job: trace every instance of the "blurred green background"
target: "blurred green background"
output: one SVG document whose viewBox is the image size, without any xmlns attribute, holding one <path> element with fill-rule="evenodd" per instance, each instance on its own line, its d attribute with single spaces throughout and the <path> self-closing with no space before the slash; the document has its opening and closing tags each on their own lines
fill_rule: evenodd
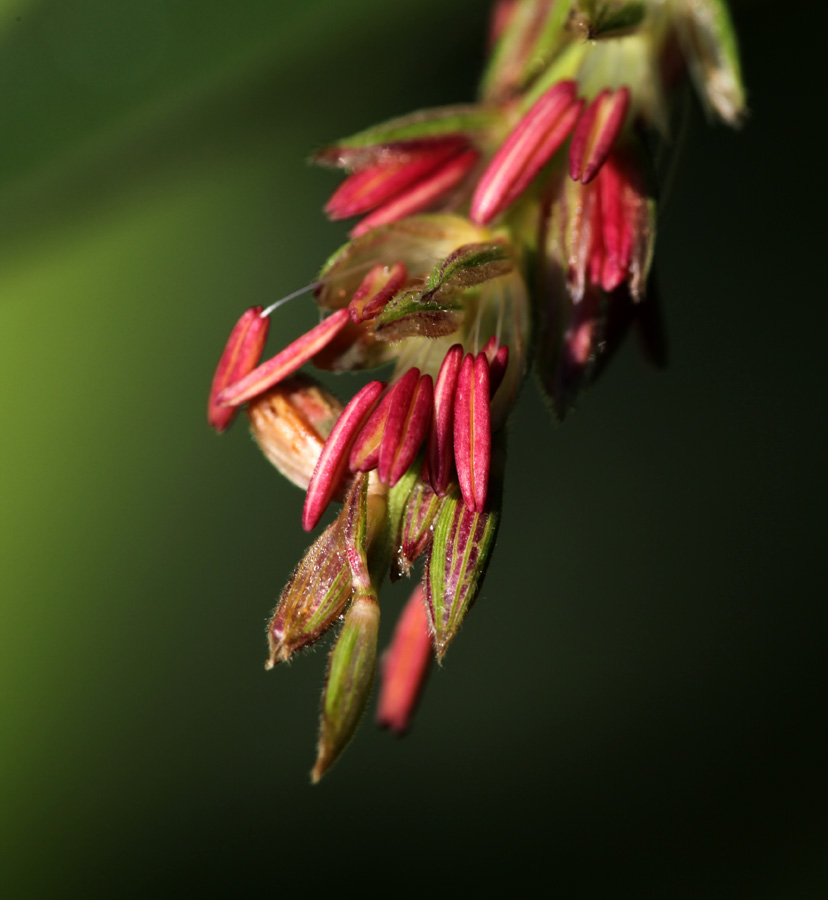
<svg viewBox="0 0 828 900">
<path fill-rule="evenodd" d="M 655 374 L 629 343 L 565 427 L 553 427 L 530 383 L 512 427 L 503 530 L 482 597 L 428 691 L 412 734 L 397 742 L 366 720 L 353 745 L 320 786 L 309 787 L 325 649 L 266 676 L 263 623 L 307 540 L 298 524 L 302 495 L 269 469 L 240 425 L 219 440 L 203 424 L 206 392 L 219 350 L 240 311 L 304 285 L 345 233 L 320 215 L 336 176 L 304 165 L 309 152 L 334 138 L 412 108 L 470 99 L 481 63 L 487 4 L 474 0 L 262 2 L 258 0 L 7 0 L 0 4 L 0 388 L 4 413 L 0 504 L 2 651 L 0 658 L 0 879 L 6 897 L 241 896 L 335 891 L 341 880 L 375 894 L 548 893 L 563 897 L 825 897 L 828 884 L 825 741 L 824 430 L 824 214 L 813 187 L 818 129 L 797 112 L 822 105 L 818 21 L 780 24 L 776 3 L 736 4 L 753 114 L 740 134 L 706 126 L 698 110 L 659 238 L 657 260 L 670 340 L 670 366 Z M 299 301 L 278 312 L 274 347 L 314 322 L 313 304 Z M 387 595 L 384 635 L 402 595 Z"/>
</svg>

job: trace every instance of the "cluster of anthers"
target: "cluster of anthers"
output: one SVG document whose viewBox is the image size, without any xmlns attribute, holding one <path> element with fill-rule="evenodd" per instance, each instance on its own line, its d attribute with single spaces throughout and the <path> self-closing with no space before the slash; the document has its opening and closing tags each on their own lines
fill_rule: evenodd
<svg viewBox="0 0 828 900">
<path fill-rule="evenodd" d="M 378 721 L 401 734 L 407 729 L 432 656 L 441 660 L 478 593 L 499 524 L 505 456 L 505 424 L 531 363 L 557 417 L 562 418 L 631 325 L 638 327 L 657 357 L 652 294 L 647 292 L 655 232 L 655 186 L 687 73 L 695 79 L 707 108 L 732 125 L 744 114 L 744 96 L 730 20 L 723 0 L 648 0 L 642 3 L 577 0 L 501 0 L 494 8 L 490 58 L 477 104 L 424 111 L 369 129 L 317 153 L 314 160 L 349 173 L 325 207 L 332 220 L 360 217 L 349 242 L 329 259 L 311 288 L 323 317 L 319 324 L 261 365 L 271 312 L 282 303 L 246 310 L 230 335 L 212 384 L 207 419 L 221 433 L 245 403 L 254 436 L 271 463 L 306 492 L 302 526 L 313 531 L 332 500 L 344 504 L 339 516 L 316 540 L 287 583 L 268 626 L 269 669 L 315 641 L 341 617 L 344 623 L 330 655 L 314 781 L 330 766 L 350 739 L 367 702 L 374 676 L 379 616 L 377 593 L 386 572 L 399 579 L 424 558 L 422 580 L 403 611 L 382 668 Z M 299 369 L 307 363 L 334 371 L 393 366 L 388 381 L 370 380 L 346 405 Z"/>
</svg>

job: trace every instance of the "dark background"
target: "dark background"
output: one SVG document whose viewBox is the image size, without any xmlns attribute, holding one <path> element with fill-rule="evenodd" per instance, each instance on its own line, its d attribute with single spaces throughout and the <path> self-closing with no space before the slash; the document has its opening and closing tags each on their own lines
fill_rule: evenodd
<svg viewBox="0 0 828 900">
<path fill-rule="evenodd" d="M 206 390 L 219 349 L 239 312 L 305 284 L 345 233 L 319 214 L 336 177 L 304 165 L 310 150 L 387 116 L 472 97 L 482 58 L 487 4 L 473 0 L 245 2 L 162 0 L 22 0 L 0 3 L 0 389 L 5 422 L 1 456 L 0 873 L 8 897 L 259 896 L 336 891 L 348 883 L 372 894 L 551 893 L 560 897 L 713 898 L 823 898 L 828 890 L 825 740 L 824 436 L 825 224 L 821 5 L 736 4 L 752 113 L 741 133 L 706 125 L 697 109 L 655 254 L 671 345 L 667 371 L 649 370 L 631 341 L 563 427 L 553 426 L 531 382 L 523 393 L 511 433 L 503 529 L 482 597 L 429 688 L 412 735 L 397 742 L 366 720 L 351 748 L 320 786 L 308 786 L 326 649 L 310 653 L 286 670 L 265 675 L 263 623 L 307 540 L 299 525 L 302 495 L 271 470 L 240 427 L 218 440 L 203 425 Z M 273 347 L 314 323 L 313 304 L 300 300 L 277 313 Z M 404 592 L 384 592 L 384 637 Z"/>
</svg>

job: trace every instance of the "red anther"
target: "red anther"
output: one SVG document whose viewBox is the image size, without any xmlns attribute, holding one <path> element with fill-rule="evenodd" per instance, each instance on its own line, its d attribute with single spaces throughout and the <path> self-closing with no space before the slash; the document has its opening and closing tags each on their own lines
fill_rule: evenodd
<svg viewBox="0 0 828 900">
<path fill-rule="evenodd" d="M 453 454 L 454 409 L 460 368 L 463 361 L 463 347 L 459 344 L 454 344 L 447 353 L 441 366 L 434 389 L 434 397 L 431 428 L 429 432 L 426 458 L 429 480 L 436 493 L 441 496 L 445 494 L 451 477 Z"/>
<path fill-rule="evenodd" d="M 379 725 L 388 728 L 396 734 L 401 735 L 408 731 L 419 698 L 426 680 L 432 655 L 432 644 L 422 586 L 417 586 L 401 614 L 395 629 L 391 644 L 383 657 L 381 667 L 381 687 L 376 718 Z"/>
<path fill-rule="evenodd" d="M 423 375 L 418 381 L 395 457 L 391 466 L 389 485 L 394 486 L 405 473 L 414 460 L 428 432 L 433 408 L 433 381 L 430 375 Z M 383 448 L 386 442 L 383 438 Z"/>
<path fill-rule="evenodd" d="M 427 176 L 462 149 L 464 141 L 455 138 L 444 140 L 421 143 L 414 149 L 400 147 L 386 159 L 368 166 L 347 177 L 331 197 L 324 208 L 330 219 L 337 220 L 362 214 L 398 196 L 413 184 Z"/>
<path fill-rule="evenodd" d="M 626 86 L 622 86 L 616 91 L 605 89 L 599 93 L 588 107 L 582 113 L 575 127 L 570 147 L 570 175 L 575 180 L 587 184 L 594 178 L 608 157 L 623 125 L 629 105 L 630 93 Z"/>
<path fill-rule="evenodd" d="M 221 406 L 238 406 L 260 393 L 268 389 L 296 371 L 332 340 L 350 319 L 347 309 L 342 309 L 335 312 L 275 356 L 220 392 L 216 398 L 216 403 Z"/>
<path fill-rule="evenodd" d="M 351 446 L 357 434 L 376 406 L 385 387 L 383 382 L 373 381 L 360 390 L 345 408 L 333 428 L 323 448 L 308 487 L 303 512 L 303 528 L 309 532 L 318 522 L 335 492 L 346 470 Z"/>
<path fill-rule="evenodd" d="M 390 405 L 393 398 L 393 391 L 389 391 L 381 400 L 376 408 L 360 431 L 353 444 L 349 459 L 349 468 L 354 472 L 366 472 L 378 467 L 380 448 Z"/>
<path fill-rule="evenodd" d="M 551 88 L 532 106 L 495 155 L 479 182 L 471 203 L 470 219 L 481 226 L 487 224 L 515 201 L 526 189 L 567 137 L 580 113 L 583 103 L 576 98 L 577 84 L 573 81 L 561 81 Z"/>
<path fill-rule="evenodd" d="M 384 203 L 363 219 L 351 230 L 350 235 L 354 239 L 375 227 L 397 221 L 407 216 L 426 210 L 440 198 L 461 183 L 477 161 L 479 154 L 473 150 L 467 150 L 450 159 L 435 170 Z"/>
<path fill-rule="evenodd" d="M 262 306 L 255 306 L 245 311 L 231 332 L 224 350 L 220 358 L 212 383 L 208 403 L 208 424 L 220 433 L 227 429 L 237 413 L 237 409 L 217 404 L 217 397 L 226 387 L 242 378 L 254 369 L 260 358 L 268 334 L 269 318 L 261 318 Z"/>
<path fill-rule="evenodd" d="M 376 265 L 365 277 L 359 287 L 354 293 L 348 307 L 350 317 L 355 324 L 371 319 L 378 315 L 389 301 L 404 285 L 408 277 L 405 265 L 401 262 L 395 262 L 391 267 L 381 264 Z"/>
<path fill-rule="evenodd" d="M 433 399 L 431 376 L 421 379 L 419 369 L 411 367 L 391 389 L 388 412 L 379 453 L 378 474 L 381 481 L 391 485 L 396 483 L 411 463 L 428 429 Z"/>
<path fill-rule="evenodd" d="M 463 360 L 458 381 L 454 421 L 454 453 L 460 487 L 464 503 L 469 510 L 482 512 L 486 501 L 491 453 L 491 418 L 489 402 L 490 392 L 489 362 L 484 352 L 474 357 L 469 353 Z"/>
<path fill-rule="evenodd" d="M 625 208 L 624 183 L 617 168 L 608 160 L 606 165 L 601 169 L 601 175 L 595 186 L 600 186 L 599 200 L 601 207 L 601 242 L 603 246 L 603 263 L 599 277 L 595 279 L 606 291 L 613 291 L 627 276 L 632 246 L 632 223 L 629 219 Z"/>
<path fill-rule="evenodd" d="M 508 346 L 503 344 L 490 358 L 488 355 L 490 366 L 490 398 L 494 396 L 503 379 L 508 365 L 509 353 Z"/>
</svg>

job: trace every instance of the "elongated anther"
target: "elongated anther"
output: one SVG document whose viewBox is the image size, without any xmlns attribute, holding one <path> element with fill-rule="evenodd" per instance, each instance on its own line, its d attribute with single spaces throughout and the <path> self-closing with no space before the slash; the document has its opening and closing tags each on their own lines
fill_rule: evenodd
<svg viewBox="0 0 828 900">
<path fill-rule="evenodd" d="M 415 150 L 401 149 L 389 159 L 369 165 L 346 178 L 332 195 L 325 207 L 325 212 L 331 220 L 338 220 L 362 214 L 390 200 L 406 190 L 409 186 L 419 181 L 458 153 L 464 143 L 462 139 L 452 138 L 420 144 Z"/>
<path fill-rule="evenodd" d="M 582 113 L 575 126 L 570 147 L 570 175 L 575 180 L 587 184 L 594 178 L 608 157 L 624 123 L 630 100 L 630 91 L 625 85 L 614 91 L 606 88 L 598 94 L 592 102 Z"/>
<path fill-rule="evenodd" d="M 218 394 L 216 401 L 219 406 L 238 406 L 260 393 L 266 390 L 296 371 L 324 347 L 344 328 L 350 317 L 347 309 L 339 309 L 272 358 L 227 387 Z"/>
<path fill-rule="evenodd" d="M 335 492 L 346 470 L 351 446 L 355 437 L 374 409 L 385 387 L 383 382 L 373 381 L 360 390 L 345 408 L 333 428 L 323 448 L 308 487 L 303 512 L 303 528 L 308 531 L 315 527 Z"/>
<path fill-rule="evenodd" d="M 411 464 L 428 430 L 433 399 L 432 381 L 430 376 L 421 379 L 419 369 L 411 367 L 390 390 L 388 416 L 384 428 L 378 463 L 378 474 L 381 482 L 393 486 Z"/>
<path fill-rule="evenodd" d="M 419 698 L 425 683 L 433 656 L 432 643 L 422 586 L 417 586 L 402 612 L 395 628 L 391 644 L 383 656 L 381 666 L 381 687 L 376 717 L 377 723 L 398 735 L 402 735 L 408 731 Z"/>
<path fill-rule="evenodd" d="M 494 396 L 504 377 L 508 365 L 509 351 L 507 345 L 502 345 L 497 350 L 489 359 L 490 363 L 490 397 Z"/>
<path fill-rule="evenodd" d="M 382 398 L 359 432 L 352 445 L 349 458 L 349 468 L 354 472 L 365 472 L 378 468 L 380 448 L 390 405 L 393 398 L 393 391 L 389 391 Z"/>
<path fill-rule="evenodd" d="M 212 382 L 208 405 L 208 424 L 220 433 L 227 429 L 235 416 L 237 410 L 217 404 L 217 397 L 226 387 L 242 378 L 254 369 L 259 360 L 267 338 L 269 318 L 261 318 L 262 306 L 255 306 L 246 310 L 232 330 L 220 359 Z"/>
<path fill-rule="evenodd" d="M 508 207 L 522 194 L 568 136 L 584 104 L 576 98 L 577 84 L 573 81 L 561 81 L 540 97 L 512 132 L 495 155 L 479 182 L 471 202 L 470 219 L 481 226 L 487 224 Z"/>
<path fill-rule="evenodd" d="M 603 264 L 598 281 L 607 292 L 612 291 L 622 283 L 627 276 L 633 242 L 632 231 L 634 224 L 631 220 L 626 202 L 626 186 L 617 167 L 609 159 L 602 169 L 596 186 L 600 186 L 599 200 L 600 204 L 601 237 L 603 246 Z"/>
<path fill-rule="evenodd" d="M 475 359 L 470 353 L 463 361 L 458 381 L 454 421 L 454 453 L 460 487 L 464 502 L 469 510 L 482 512 L 486 501 L 491 453 L 491 418 L 489 402 L 490 390 L 489 364 L 485 353 L 480 352 Z"/>
<path fill-rule="evenodd" d="M 405 265 L 401 262 L 396 262 L 391 267 L 380 264 L 374 267 L 365 277 L 359 287 L 354 293 L 348 307 L 349 313 L 353 322 L 357 324 L 372 319 L 379 314 L 388 302 L 403 286 L 407 279 L 407 271 Z"/>
<path fill-rule="evenodd" d="M 429 432 L 426 456 L 429 480 L 436 493 L 442 496 L 447 489 L 451 476 L 453 457 L 454 409 L 460 368 L 463 361 L 463 348 L 459 343 L 450 348 L 444 359 L 434 387 L 434 398 L 431 427 Z"/>
<path fill-rule="evenodd" d="M 355 238 L 380 225 L 388 224 L 427 209 L 444 195 L 459 185 L 477 162 L 479 155 L 475 150 L 466 150 L 445 162 L 438 168 L 380 206 L 359 222 L 350 232 L 350 237 Z"/>
<path fill-rule="evenodd" d="M 433 404 L 433 379 L 427 374 L 420 377 L 415 390 L 391 464 L 388 484 L 393 487 L 405 473 L 413 462 L 428 432 Z M 385 447 L 385 435 L 382 446 Z M 383 464 L 381 455 L 379 464 Z"/>
</svg>

